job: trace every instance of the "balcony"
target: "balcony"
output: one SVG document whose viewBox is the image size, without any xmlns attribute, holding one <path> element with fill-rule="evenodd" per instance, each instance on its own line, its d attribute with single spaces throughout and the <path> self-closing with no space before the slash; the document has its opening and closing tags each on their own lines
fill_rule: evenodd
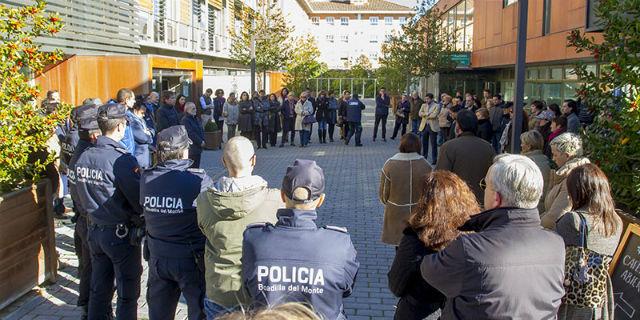
<svg viewBox="0 0 640 320">
<path fill-rule="evenodd" d="M 231 41 L 229 37 L 221 34 L 225 30 L 217 30 L 212 34 L 206 27 L 198 27 L 175 20 L 157 16 L 152 13 L 142 10 L 138 10 L 139 26 L 139 45 L 167 50 L 171 50 L 203 55 L 222 58 L 229 58 L 230 54 L 230 45 Z"/>
</svg>

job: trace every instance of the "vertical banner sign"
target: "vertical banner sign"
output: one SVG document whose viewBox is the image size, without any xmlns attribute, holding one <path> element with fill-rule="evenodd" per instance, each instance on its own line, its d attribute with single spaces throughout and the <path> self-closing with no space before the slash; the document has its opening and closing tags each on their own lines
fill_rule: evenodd
<svg viewBox="0 0 640 320">
<path fill-rule="evenodd" d="M 636 319 L 640 319 L 640 226 L 633 224 L 629 224 L 617 249 L 611 264 L 609 271 L 612 279 L 613 291 L 615 306 L 615 320 Z"/>
</svg>

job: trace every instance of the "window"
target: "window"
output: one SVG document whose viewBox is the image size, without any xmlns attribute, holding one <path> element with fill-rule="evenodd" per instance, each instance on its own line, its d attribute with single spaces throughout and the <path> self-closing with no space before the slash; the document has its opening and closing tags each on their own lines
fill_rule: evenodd
<svg viewBox="0 0 640 320">
<path fill-rule="evenodd" d="M 319 18 L 317 17 L 312 17 L 311 20 L 313 25 L 319 25 Z"/>
<path fill-rule="evenodd" d="M 586 25 L 586 30 L 590 32 L 598 31 L 602 31 L 604 27 L 601 20 L 596 15 L 596 10 L 599 0 L 587 0 Z"/>
<path fill-rule="evenodd" d="M 341 17 L 340 19 L 341 25 L 345 26 L 349 25 L 349 18 L 347 17 Z"/>
<path fill-rule="evenodd" d="M 326 41 L 332 43 L 334 42 L 334 36 L 332 35 L 326 35 Z"/>
<path fill-rule="evenodd" d="M 370 41 L 368 42 L 373 43 L 378 43 L 378 35 L 374 34 L 372 35 L 370 35 Z"/>
<path fill-rule="evenodd" d="M 378 54 L 377 52 L 373 52 L 369 54 L 370 59 L 373 60 L 377 60 L 378 58 Z"/>
<path fill-rule="evenodd" d="M 400 17 L 399 20 L 399 22 L 401 25 L 406 23 L 407 18 L 405 17 Z"/>
<path fill-rule="evenodd" d="M 517 0 L 503 0 L 503 7 L 506 7 L 511 5 L 517 2 Z"/>
<path fill-rule="evenodd" d="M 440 29 L 449 37 L 450 41 L 454 41 L 456 51 L 472 51 L 473 47 L 473 21 L 474 9 L 473 0 L 465 0 L 460 2 L 442 15 Z"/>
<path fill-rule="evenodd" d="M 347 43 L 348 43 L 349 39 L 349 36 L 347 35 L 341 35 L 341 37 L 340 37 L 342 42 Z"/>
<path fill-rule="evenodd" d="M 392 25 L 393 23 L 393 17 L 386 17 L 384 18 L 385 24 L 386 25 Z"/>
<path fill-rule="evenodd" d="M 378 25 L 379 20 L 378 17 L 370 17 L 369 19 L 370 25 Z"/>
<path fill-rule="evenodd" d="M 215 40 L 214 36 L 215 32 L 215 21 L 216 23 L 215 14 L 215 10 L 213 6 L 209 4 L 208 7 L 208 22 L 207 26 L 208 36 L 208 50 L 213 51 L 215 50 Z"/>
<path fill-rule="evenodd" d="M 544 0 L 543 5 L 543 26 L 542 35 L 548 35 L 550 32 L 551 12 L 551 1 L 549 0 Z"/>
<path fill-rule="evenodd" d="M 326 23 L 330 25 L 334 25 L 334 18 L 332 17 L 326 17 L 326 20 L 325 18 Z"/>
</svg>

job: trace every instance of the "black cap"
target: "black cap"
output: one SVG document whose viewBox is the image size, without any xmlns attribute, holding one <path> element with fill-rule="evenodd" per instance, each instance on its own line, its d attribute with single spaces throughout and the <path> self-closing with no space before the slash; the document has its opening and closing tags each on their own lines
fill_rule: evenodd
<svg viewBox="0 0 640 320">
<path fill-rule="evenodd" d="M 96 105 L 84 105 L 76 108 L 76 113 L 78 128 L 82 130 L 94 130 L 99 128 L 97 120 L 99 107 Z"/>
<path fill-rule="evenodd" d="M 118 119 L 125 118 L 127 109 L 124 105 L 110 102 L 100 107 L 98 113 L 98 119 Z"/>
<path fill-rule="evenodd" d="M 312 160 L 298 159 L 294 161 L 294 165 L 288 167 L 282 183 L 282 191 L 286 194 L 288 198 L 297 201 L 312 201 L 318 199 L 324 192 L 325 184 L 323 170 Z M 294 191 L 298 188 L 306 188 L 309 192 L 309 198 L 305 199 L 299 199 L 294 197 Z"/>
<path fill-rule="evenodd" d="M 185 148 L 189 146 L 192 142 L 189 138 L 185 126 L 181 125 L 176 125 L 165 129 L 160 132 L 157 136 L 157 144 L 159 149 L 163 151 L 171 151 L 180 150 Z"/>
</svg>

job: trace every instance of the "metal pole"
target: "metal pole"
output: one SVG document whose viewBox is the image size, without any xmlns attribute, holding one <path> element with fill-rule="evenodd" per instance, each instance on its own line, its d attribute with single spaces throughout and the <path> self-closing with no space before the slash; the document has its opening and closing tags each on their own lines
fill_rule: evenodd
<svg viewBox="0 0 640 320">
<path fill-rule="evenodd" d="M 251 44 L 251 66 L 250 64 L 251 72 L 251 91 L 250 95 L 255 91 L 256 85 L 256 57 L 255 44 L 256 46 L 255 39 L 255 35 L 252 39 Z"/>
<path fill-rule="evenodd" d="M 520 0 L 517 2 L 518 8 L 518 13 L 519 17 L 516 54 L 515 77 L 514 111 L 511 125 L 512 129 L 511 144 L 512 148 L 511 150 L 512 154 L 519 154 L 521 149 L 520 138 L 522 129 L 524 94 L 526 59 L 527 24 L 528 0 Z"/>
</svg>

